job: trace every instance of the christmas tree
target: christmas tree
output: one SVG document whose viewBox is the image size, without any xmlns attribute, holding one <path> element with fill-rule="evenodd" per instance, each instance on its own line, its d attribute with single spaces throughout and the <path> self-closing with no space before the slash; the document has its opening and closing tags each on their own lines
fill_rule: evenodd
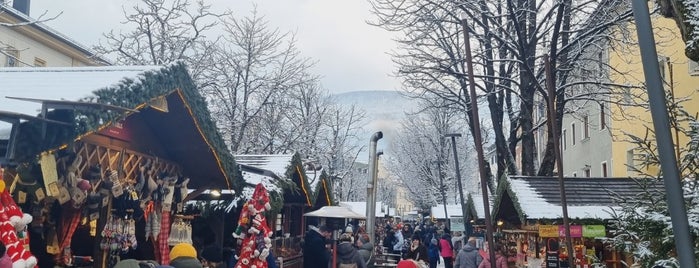
<svg viewBox="0 0 699 268">
<path fill-rule="evenodd" d="M 272 232 L 268 226 L 264 213 L 270 209 L 270 200 L 269 195 L 266 189 L 262 184 L 258 184 L 255 189 L 251 198 L 244 205 L 239 218 L 237 230 L 233 235 L 237 238 L 242 240 L 239 258 L 235 268 L 268 268 L 266 260 L 271 249 L 271 238 Z"/>
</svg>

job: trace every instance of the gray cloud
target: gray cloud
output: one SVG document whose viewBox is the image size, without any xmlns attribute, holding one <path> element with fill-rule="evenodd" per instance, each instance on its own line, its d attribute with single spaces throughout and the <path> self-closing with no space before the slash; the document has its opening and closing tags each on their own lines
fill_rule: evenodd
<svg viewBox="0 0 699 268">
<path fill-rule="evenodd" d="M 390 75 L 394 69 L 393 63 L 386 53 L 396 46 L 391 40 L 392 34 L 376 27 L 365 24 L 370 19 L 369 4 L 366 0 L 338 1 L 315 0 L 259 0 L 254 2 L 260 15 L 264 15 L 272 27 L 278 27 L 282 32 L 291 31 L 296 33 L 299 47 L 303 55 L 318 61 L 314 72 L 322 77 L 321 82 L 324 87 L 334 92 L 343 92 L 359 90 L 397 90 L 399 86 L 397 80 Z M 84 0 L 32 0 L 31 15 L 36 17 L 46 11 L 51 15 L 63 12 L 60 17 L 46 24 L 84 45 L 91 46 L 98 43 L 103 32 L 122 27 L 120 23 L 123 19 L 122 6 L 128 8 L 139 2 L 136 0 L 106 1 Z M 238 17 L 249 15 L 253 7 L 253 2 L 223 0 L 209 0 L 208 3 L 218 10 L 230 10 Z"/>
</svg>

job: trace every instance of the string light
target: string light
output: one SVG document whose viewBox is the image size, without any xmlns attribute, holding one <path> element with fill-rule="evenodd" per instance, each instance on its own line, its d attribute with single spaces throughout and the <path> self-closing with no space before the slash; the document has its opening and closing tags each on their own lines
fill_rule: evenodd
<svg viewBox="0 0 699 268">
<path fill-rule="evenodd" d="M 300 179 L 301 187 L 305 194 L 306 200 L 307 200 L 307 204 L 310 206 L 312 205 L 310 201 L 309 196 L 304 183 L 304 178 L 302 173 L 298 165 L 297 164 L 296 169 L 299 175 Z"/>
<path fill-rule="evenodd" d="M 322 182 L 324 190 L 325 190 L 325 194 L 327 202 L 328 205 L 332 205 L 331 202 L 329 195 L 329 191 L 327 187 L 325 178 L 323 178 Z"/>
<path fill-rule="evenodd" d="M 211 150 L 214 157 L 219 168 L 225 179 L 227 186 L 230 191 L 231 188 L 230 181 L 226 172 L 218 155 L 218 154 L 205 135 L 200 126 L 197 119 L 194 116 L 194 114 L 190 106 L 186 100 L 183 94 L 181 89 L 177 89 L 176 91 L 182 100 L 184 105 L 191 117 L 195 124 L 196 128 L 204 141 Z"/>
</svg>

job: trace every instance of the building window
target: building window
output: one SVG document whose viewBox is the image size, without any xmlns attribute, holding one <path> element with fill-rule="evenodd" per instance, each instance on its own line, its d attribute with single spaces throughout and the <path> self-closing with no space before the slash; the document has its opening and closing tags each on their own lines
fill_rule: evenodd
<svg viewBox="0 0 699 268">
<path fill-rule="evenodd" d="M 573 172 L 572 175 L 572 177 L 577 177 L 577 172 Z"/>
<path fill-rule="evenodd" d="M 627 160 L 626 158 L 627 171 L 634 171 L 634 151 L 632 148 L 631 150 L 627 150 Z"/>
<path fill-rule="evenodd" d="M 46 67 L 46 61 L 40 58 L 36 58 L 35 56 L 34 62 L 34 66 L 37 67 Z"/>
<path fill-rule="evenodd" d="M 8 47 L 5 51 L 6 55 L 5 67 L 18 67 L 19 65 L 19 50 L 16 49 L 12 47 Z"/>
<path fill-rule="evenodd" d="M 576 143 L 576 130 L 575 123 L 571 123 L 571 144 L 573 147 Z"/>
<path fill-rule="evenodd" d="M 565 129 L 563 129 L 562 134 L 562 144 L 563 150 L 566 150 L 567 148 L 567 130 Z"/>
<path fill-rule="evenodd" d="M 692 60 L 688 60 L 688 64 L 689 70 L 688 69 L 689 74 L 695 76 L 695 75 L 699 75 L 699 63 L 696 62 Z"/>
<path fill-rule="evenodd" d="M 586 168 L 584 171 L 585 177 L 591 177 L 591 172 L 590 168 Z"/>
<path fill-rule="evenodd" d="M 583 140 L 584 140 L 589 138 L 589 117 L 588 115 L 584 115 L 583 118 Z"/>
<path fill-rule="evenodd" d="M 666 76 L 666 67 L 667 63 L 669 60 L 670 59 L 666 57 L 661 55 L 658 55 L 659 73 L 660 71 L 661 78 L 663 81 L 664 83 Z"/>
<path fill-rule="evenodd" d="M 607 164 L 607 162 L 606 161 L 601 163 L 601 173 L 602 177 L 608 177 Z"/>
<path fill-rule="evenodd" d="M 602 130 L 606 129 L 607 125 L 606 124 L 606 114 L 605 107 L 603 103 L 600 103 L 600 114 L 599 112 L 600 118 L 599 117 L 600 123 L 600 130 Z"/>
</svg>

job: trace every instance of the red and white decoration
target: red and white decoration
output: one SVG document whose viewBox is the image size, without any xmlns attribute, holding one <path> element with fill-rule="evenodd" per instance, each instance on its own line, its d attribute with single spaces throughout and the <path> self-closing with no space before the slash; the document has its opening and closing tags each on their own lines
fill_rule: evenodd
<svg viewBox="0 0 699 268">
<path fill-rule="evenodd" d="M 32 216 L 22 212 L 15 202 L 6 188 L 6 184 L 0 175 L 0 239 L 5 245 L 7 254 L 11 259 L 13 263 L 12 268 L 31 268 L 37 266 L 37 259 L 33 256 L 29 250 L 29 240 L 28 233 L 26 229 L 28 225 L 32 220 Z"/>
<path fill-rule="evenodd" d="M 271 249 L 271 238 L 272 232 L 267 223 L 264 212 L 271 208 L 269 195 L 265 187 L 261 184 L 257 184 L 251 199 L 246 202 L 239 218 L 237 231 L 233 234 L 237 238 L 242 239 L 242 245 L 238 261 L 234 268 L 268 268 L 266 260 Z"/>
</svg>

